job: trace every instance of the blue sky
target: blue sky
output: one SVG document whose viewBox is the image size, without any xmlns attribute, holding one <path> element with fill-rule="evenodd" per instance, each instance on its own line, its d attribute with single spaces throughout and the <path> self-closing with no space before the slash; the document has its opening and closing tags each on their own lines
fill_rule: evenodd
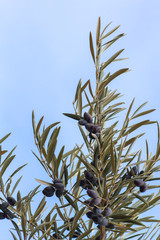
<svg viewBox="0 0 160 240">
<path fill-rule="evenodd" d="M 118 88 L 119 92 L 124 93 L 123 99 L 128 106 L 132 99 L 136 97 L 135 105 L 137 107 L 145 101 L 149 101 L 148 108 L 157 108 L 156 112 L 152 113 L 150 117 L 155 120 L 160 121 L 159 71 L 160 67 L 159 59 L 160 51 L 160 33 L 159 29 L 160 17 L 159 11 L 160 7 L 160 0 L 155 0 L 151 1 L 147 0 L 86 0 L 76 1 L 70 0 L 66 1 L 44 0 L 25 1 L 19 0 L 0 0 L 0 107 L 1 111 L 0 124 L 0 138 L 9 132 L 13 132 L 11 136 L 4 144 L 4 148 L 10 150 L 17 144 L 15 167 L 28 162 L 29 164 L 23 172 L 24 176 L 23 184 L 25 193 L 32 188 L 35 177 L 40 178 L 44 173 L 32 154 L 30 149 L 35 150 L 31 121 L 31 113 L 34 108 L 37 121 L 43 114 L 45 117 L 45 125 L 50 124 L 55 121 L 61 121 L 62 128 L 60 138 L 60 145 L 67 144 L 66 148 L 69 149 L 73 147 L 75 143 L 79 143 L 80 134 L 75 123 L 61 114 L 64 112 L 73 112 L 72 104 L 77 83 L 81 77 L 84 82 L 90 78 L 94 86 L 95 72 L 89 49 L 89 44 L 88 37 L 91 30 L 95 36 L 97 20 L 100 15 L 103 28 L 112 20 L 112 28 L 120 24 L 121 27 L 118 33 L 124 32 L 127 35 L 117 43 L 110 54 L 115 53 L 118 49 L 125 48 L 122 57 L 129 57 L 129 60 L 115 66 L 129 67 L 131 71 L 111 84 L 112 89 Z M 146 129 L 151 151 L 154 151 L 156 142 L 156 127 L 150 127 Z M 10 237 L 6 225 L 0 223 L 0 231 L 3 227 L 4 236 L 4 240 Z M 44 174 L 44 179 L 48 179 Z M 29 170 L 33 168 L 33 172 Z"/>
</svg>

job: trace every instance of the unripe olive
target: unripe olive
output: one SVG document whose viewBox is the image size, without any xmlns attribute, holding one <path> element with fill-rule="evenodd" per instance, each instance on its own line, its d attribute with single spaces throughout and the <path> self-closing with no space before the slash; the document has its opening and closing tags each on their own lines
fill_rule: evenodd
<svg viewBox="0 0 160 240">
<path fill-rule="evenodd" d="M 7 197 L 7 200 L 10 205 L 13 206 L 15 205 L 16 201 L 13 197 Z"/>
<path fill-rule="evenodd" d="M 106 207 L 108 208 L 105 208 L 102 214 L 106 217 L 109 217 L 112 213 L 112 209 L 110 207 Z"/>
<path fill-rule="evenodd" d="M 144 185 L 144 181 L 141 179 L 135 179 L 134 182 L 135 185 L 139 187 L 140 187 Z"/>
<path fill-rule="evenodd" d="M 99 198 L 93 198 L 90 203 L 90 206 L 97 206 L 101 203 L 101 199 Z"/>
<path fill-rule="evenodd" d="M 144 186 L 143 184 L 140 188 L 140 192 L 145 192 L 147 189 L 147 185 L 144 181 Z"/>
<path fill-rule="evenodd" d="M 85 112 L 84 115 L 84 121 L 85 119 L 88 123 L 92 123 L 93 120 L 91 115 L 89 113 Z"/>
<path fill-rule="evenodd" d="M 47 188 L 46 186 L 42 192 L 45 196 L 50 197 L 52 197 L 54 194 L 55 189 L 51 186 L 48 186 Z"/>
<path fill-rule="evenodd" d="M 98 197 L 98 193 L 95 191 L 91 189 L 88 189 L 87 192 L 88 196 L 90 196 L 92 198 L 96 199 Z"/>
</svg>

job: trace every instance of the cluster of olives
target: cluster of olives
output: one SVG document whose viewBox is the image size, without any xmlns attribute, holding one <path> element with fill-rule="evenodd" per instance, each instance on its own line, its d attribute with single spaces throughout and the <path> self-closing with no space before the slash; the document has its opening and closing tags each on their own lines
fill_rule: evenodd
<svg viewBox="0 0 160 240">
<path fill-rule="evenodd" d="M 64 184 L 63 184 L 61 179 L 54 179 L 52 186 L 48 186 L 44 188 L 42 192 L 45 196 L 50 197 L 51 197 L 55 194 L 53 193 L 56 192 L 56 196 L 59 197 L 61 197 L 63 195 L 64 189 Z"/>
<path fill-rule="evenodd" d="M 5 201 L 1 204 L 0 205 L 0 210 L 1 208 L 2 212 L 0 212 L 0 220 L 7 218 L 7 219 L 11 219 L 15 218 L 15 216 L 8 208 L 9 205 L 14 206 L 16 202 L 16 200 L 12 197 L 7 197 L 7 201 Z"/>
<path fill-rule="evenodd" d="M 99 224 L 96 226 L 99 228 L 102 226 L 106 228 L 107 229 L 112 229 L 112 231 L 115 227 L 114 224 L 108 222 L 107 217 L 109 217 L 112 213 L 112 211 L 110 207 L 108 206 L 102 211 L 103 210 L 99 208 L 98 209 L 95 205 L 92 211 L 88 211 L 86 214 L 89 219 L 92 219 L 95 224 Z M 100 238 L 100 236 L 97 236 L 95 240 L 101 239 Z"/>
<path fill-rule="evenodd" d="M 80 186 L 85 189 L 92 189 L 94 185 L 95 187 L 97 184 L 97 180 L 94 176 L 92 172 L 88 171 L 84 171 L 85 178 L 81 179 L 80 182 Z"/>
<path fill-rule="evenodd" d="M 92 132 L 94 134 L 99 138 L 99 133 L 101 129 L 101 127 L 99 125 L 91 123 L 93 122 L 93 118 L 92 117 L 89 113 L 85 112 L 84 115 L 83 119 L 80 119 L 78 122 L 79 124 L 85 126 L 85 127 L 89 132 L 89 136 L 91 139 L 95 139 L 93 135 L 92 136 Z"/>
<path fill-rule="evenodd" d="M 122 178 L 122 180 L 127 179 L 131 179 L 132 176 L 136 175 L 141 175 L 145 172 L 143 170 L 138 174 L 138 171 L 137 166 L 134 166 L 129 173 L 124 174 Z M 139 187 L 140 187 L 140 192 L 145 192 L 147 190 L 147 186 L 146 182 L 145 182 L 141 179 L 135 179 L 134 182 L 135 185 Z"/>
</svg>

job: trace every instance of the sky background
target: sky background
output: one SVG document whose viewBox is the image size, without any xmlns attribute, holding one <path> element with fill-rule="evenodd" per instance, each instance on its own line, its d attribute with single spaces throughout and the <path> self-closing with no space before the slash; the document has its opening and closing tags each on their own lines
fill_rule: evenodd
<svg viewBox="0 0 160 240">
<path fill-rule="evenodd" d="M 132 71 L 116 79 L 110 86 L 112 89 L 116 89 L 124 95 L 122 99 L 128 107 L 134 96 L 136 98 L 135 103 L 135 108 L 144 102 L 149 101 L 147 109 L 156 108 L 156 111 L 150 115 L 151 119 L 160 121 L 160 94 L 159 96 L 160 82 L 159 72 L 160 66 L 159 58 L 160 52 L 160 0 L 154 0 L 82 0 L 80 1 L 66 0 L 33 0 L 0 0 L 0 113 L 0 139 L 6 134 L 12 131 L 12 135 L 4 142 L 3 149 L 11 150 L 16 144 L 18 146 L 15 152 L 17 156 L 15 161 L 11 166 L 11 171 L 15 168 L 25 163 L 30 163 L 23 171 L 24 176 L 21 184 L 22 192 L 26 194 L 37 185 L 34 178 L 49 179 L 33 155 L 31 150 L 37 151 L 34 145 L 31 116 L 32 110 L 34 109 L 37 122 L 43 114 L 45 116 L 44 123 L 47 125 L 60 120 L 62 128 L 59 139 L 59 146 L 66 145 L 66 150 L 72 149 L 75 143 L 81 143 L 81 137 L 78 131 L 77 125 L 73 120 L 69 119 L 62 115 L 63 111 L 73 113 L 72 103 L 74 98 L 75 90 L 80 77 L 84 83 L 90 78 L 93 86 L 95 82 L 95 71 L 89 48 L 89 32 L 92 31 L 94 38 L 98 17 L 101 16 L 102 28 L 112 21 L 110 30 L 120 24 L 121 26 L 117 33 L 126 33 L 125 37 L 118 41 L 108 54 L 105 55 L 106 59 L 120 49 L 125 48 L 121 56 L 130 58 L 122 63 L 116 63 L 115 68 L 124 67 L 129 67 Z M 144 128 L 147 133 L 144 139 L 148 138 L 150 151 L 154 153 L 157 135 L 155 125 Z M 8 231 L 9 221 L 5 220 L 6 221 L 0 223 L 1 240 L 12 239 Z M 151 215 L 159 217 L 156 211 L 152 211 Z M 144 141 L 140 140 L 139 144 L 144 148 Z"/>
</svg>

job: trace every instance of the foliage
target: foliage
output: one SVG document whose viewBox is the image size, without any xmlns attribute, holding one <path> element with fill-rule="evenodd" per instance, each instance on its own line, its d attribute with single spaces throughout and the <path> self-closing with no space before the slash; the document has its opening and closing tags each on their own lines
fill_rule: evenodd
<svg viewBox="0 0 160 240">
<path fill-rule="evenodd" d="M 120 75 L 130 71 L 126 68 L 120 69 L 113 73 L 107 71 L 111 63 L 122 60 L 124 58 L 118 58 L 124 49 L 117 52 L 106 61 L 101 63 L 101 55 L 125 34 L 120 34 L 110 40 L 107 39 L 119 28 L 119 26 L 107 32 L 110 23 L 101 32 L 101 22 L 99 17 L 96 32 L 96 47 L 94 48 L 91 32 L 89 38 L 90 49 L 96 72 L 96 87 L 94 95 L 90 79 L 83 86 L 81 79 L 78 83 L 75 96 L 73 103 L 74 113 L 63 113 L 68 117 L 72 118 L 76 121 L 84 141 L 83 145 L 76 145 L 70 152 L 65 152 L 65 146 L 61 146 L 61 150 L 57 153 L 56 149 L 58 137 L 60 131 L 59 122 L 54 123 L 46 127 L 42 127 L 43 116 L 36 125 L 34 110 L 32 114 L 32 119 L 35 143 L 37 147 L 38 153 L 33 152 L 36 158 L 42 166 L 48 177 L 48 182 L 36 178 L 38 183 L 45 185 L 43 192 L 39 193 L 40 184 L 33 190 L 29 192 L 26 196 L 22 197 L 20 191 L 16 193 L 16 201 L 13 196 L 22 177 L 19 178 L 13 186 L 12 179 L 26 164 L 22 165 L 11 174 L 4 183 L 3 177 L 10 164 L 15 158 L 14 149 L 2 160 L 0 167 L 0 174 L 1 192 L 0 219 L 8 218 L 13 223 L 13 227 L 10 231 L 14 240 L 18 240 L 43 239 L 47 240 L 56 239 L 93 239 L 122 239 L 153 239 L 156 233 L 159 229 L 159 220 L 154 219 L 152 216 L 142 217 L 141 214 L 147 211 L 160 203 L 160 191 L 155 194 L 154 189 L 159 189 L 159 185 L 151 185 L 152 181 L 160 179 L 154 177 L 154 173 L 159 172 L 160 136 L 159 125 L 157 121 L 143 120 L 139 120 L 142 116 L 146 116 L 156 109 L 142 111 L 142 109 L 146 104 L 146 102 L 133 111 L 134 98 L 127 111 L 121 106 L 125 103 L 118 101 L 121 94 L 114 90 L 109 90 L 109 83 L 114 80 Z M 146 141 L 146 159 L 141 158 L 142 149 L 132 152 L 132 148 L 136 141 L 144 135 L 144 133 L 136 133 L 142 126 L 156 124 L 158 132 L 157 148 L 155 154 L 150 153 L 147 140 Z M 37 208 L 33 211 L 32 206 L 32 202 L 37 194 L 41 199 Z M 47 197 L 53 197 L 55 201 L 52 207 L 47 213 Z M 122 111 L 125 117 L 121 126 L 117 118 Z M 10 135 L 10 133 L 0 140 L 0 145 Z M 5 156 L 7 151 L 1 149 L 0 156 Z M 150 227 L 150 223 L 156 223 Z"/>
</svg>

